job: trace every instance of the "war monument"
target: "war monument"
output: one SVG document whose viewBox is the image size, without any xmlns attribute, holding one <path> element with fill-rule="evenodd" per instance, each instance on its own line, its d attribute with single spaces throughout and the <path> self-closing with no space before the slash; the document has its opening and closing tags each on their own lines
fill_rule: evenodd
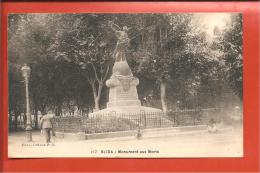
<svg viewBox="0 0 260 173">
<path fill-rule="evenodd" d="M 97 111 L 90 114 L 90 116 L 96 116 L 100 114 L 109 116 L 126 114 L 136 114 L 154 112 L 152 113 L 158 112 L 162 112 L 162 110 L 154 108 L 142 106 L 140 101 L 138 97 L 137 88 L 136 88 L 139 83 L 139 79 L 133 76 L 132 72 L 127 62 L 126 55 L 126 51 L 128 47 L 129 43 L 131 39 L 129 38 L 127 33 L 128 27 L 124 26 L 121 30 L 116 24 L 110 23 L 110 25 L 114 32 L 117 38 L 117 42 L 115 50 L 113 54 L 115 61 L 112 72 L 111 78 L 106 81 L 106 85 L 109 89 L 109 100 L 107 104 L 107 108 L 102 110 Z"/>
</svg>

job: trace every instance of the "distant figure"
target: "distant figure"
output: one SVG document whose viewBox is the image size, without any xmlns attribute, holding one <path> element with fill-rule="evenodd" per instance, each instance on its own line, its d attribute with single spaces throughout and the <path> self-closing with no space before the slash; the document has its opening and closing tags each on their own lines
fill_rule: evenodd
<svg viewBox="0 0 260 173">
<path fill-rule="evenodd" d="M 242 117 L 241 116 L 240 107 L 239 106 L 235 106 L 234 109 L 234 110 L 231 115 L 232 120 L 235 121 L 241 121 Z"/>
<path fill-rule="evenodd" d="M 137 139 L 141 139 L 142 137 L 142 133 L 140 127 L 139 127 L 137 131 L 136 137 Z"/>
<path fill-rule="evenodd" d="M 242 118 L 243 118 L 242 114 L 241 113 L 240 107 L 239 106 L 235 106 L 233 111 L 230 116 L 231 120 L 231 124 L 233 128 L 233 130 L 236 130 L 241 129 L 242 124 L 243 120 Z"/>
<path fill-rule="evenodd" d="M 26 122 L 27 118 L 25 114 L 23 113 L 21 113 L 22 118 L 23 122 L 23 126 L 25 129 L 26 125 Z"/>
<path fill-rule="evenodd" d="M 48 111 L 48 113 L 47 114 L 43 114 L 43 115 L 40 120 L 40 123 L 43 134 L 44 132 L 45 138 L 47 143 L 50 143 L 51 137 L 51 133 L 54 134 L 52 122 L 51 121 L 54 117 L 54 113 L 52 111 Z"/>
<path fill-rule="evenodd" d="M 213 133 L 217 132 L 217 129 L 216 122 L 212 117 L 209 121 L 208 128 L 208 132 Z"/>
</svg>

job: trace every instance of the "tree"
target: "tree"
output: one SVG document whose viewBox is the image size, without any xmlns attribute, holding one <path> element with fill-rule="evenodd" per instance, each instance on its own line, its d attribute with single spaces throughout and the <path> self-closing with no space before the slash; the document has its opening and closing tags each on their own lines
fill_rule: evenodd
<svg viewBox="0 0 260 173">
<path fill-rule="evenodd" d="M 92 88 L 93 98 L 95 105 L 95 111 L 100 109 L 99 101 L 100 103 L 102 89 L 110 71 L 110 67 L 112 64 L 112 53 L 115 45 L 109 43 L 114 41 L 111 32 L 109 33 L 110 30 L 104 15 L 71 15 L 69 16 L 64 16 L 65 26 L 64 30 L 59 33 L 57 44 L 55 48 L 57 51 L 55 58 L 57 60 L 72 62 L 78 64 L 80 72 L 84 73 L 84 75 L 91 87 Z M 67 24 L 72 24 L 72 28 Z"/>
<path fill-rule="evenodd" d="M 231 87 L 236 94 L 242 99 L 243 95 L 243 84 L 242 73 L 243 69 L 242 54 L 242 16 L 241 14 L 239 15 L 233 15 L 231 18 L 231 24 L 230 28 L 228 28 L 223 36 L 221 41 L 221 45 L 222 45 L 220 49 L 223 51 L 224 55 L 224 60 L 227 67 L 227 80 L 228 80 Z"/>
<path fill-rule="evenodd" d="M 185 39 L 187 34 L 189 30 L 189 24 L 191 19 L 191 15 L 175 14 L 153 14 L 145 16 L 144 27 L 150 28 L 143 34 L 142 34 L 138 41 L 143 44 L 138 44 L 139 48 L 136 52 L 135 57 L 136 55 L 139 59 L 137 62 L 137 67 L 135 70 L 137 74 L 149 76 L 148 78 L 155 80 L 159 86 L 160 97 L 163 111 L 167 111 L 167 85 L 169 85 L 170 79 L 170 71 L 172 67 L 173 62 L 181 56 L 183 50 L 186 43 Z"/>
<path fill-rule="evenodd" d="M 93 107 L 97 110 L 104 106 L 108 91 L 104 84 L 110 74 L 114 60 L 112 56 L 116 45 L 116 37 L 110 27 L 109 23 L 113 22 L 121 28 L 126 26 L 130 29 L 126 32 L 131 39 L 128 51 L 126 53 L 127 60 L 133 72 L 140 80 L 138 88 L 139 96 L 142 101 L 148 98 L 161 101 L 162 108 L 165 112 L 169 108 L 174 108 L 174 104 L 180 99 L 182 108 L 192 108 L 200 106 L 209 106 L 215 103 L 221 92 L 221 88 L 225 88 L 225 75 L 230 84 L 237 93 L 242 93 L 242 81 L 241 72 L 242 68 L 241 43 L 241 20 L 233 17 L 233 25 L 219 34 L 212 44 L 207 41 L 207 36 L 204 30 L 197 26 L 192 14 L 36 14 L 25 14 L 23 15 L 10 15 L 8 45 L 9 65 L 12 72 L 9 81 L 19 88 L 24 86 L 17 85 L 19 80 L 23 80 L 19 75 L 19 71 L 24 62 L 29 64 L 32 70 L 30 83 L 32 106 L 37 118 L 37 110 L 44 111 L 49 108 L 55 109 L 57 115 L 61 115 L 64 106 L 73 103 L 81 109 Z M 21 105 L 12 98 L 21 97 L 18 92 L 10 98 L 13 102 L 10 111 L 14 109 L 14 105 Z M 11 83 L 9 91 L 16 89 Z"/>
<path fill-rule="evenodd" d="M 9 127 L 10 131 L 12 129 L 17 130 L 18 116 L 20 116 L 23 111 L 24 113 L 25 107 L 25 92 L 24 94 L 25 89 L 23 80 L 21 80 L 21 77 L 20 68 L 18 68 L 12 64 L 9 64 L 8 73 L 9 88 L 8 93 L 8 101 L 9 123 Z M 13 120 L 13 116 L 14 118 L 14 123 Z M 14 124 L 11 123 L 13 122 Z"/>
</svg>

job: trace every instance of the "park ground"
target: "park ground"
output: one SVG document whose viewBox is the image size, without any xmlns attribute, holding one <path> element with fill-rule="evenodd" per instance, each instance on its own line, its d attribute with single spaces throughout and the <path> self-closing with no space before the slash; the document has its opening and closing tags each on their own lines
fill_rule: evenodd
<svg viewBox="0 0 260 173">
<path fill-rule="evenodd" d="M 184 133 L 178 133 L 174 131 L 159 131 L 150 135 L 143 134 L 142 138 L 138 139 L 134 136 L 111 138 L 106 139 L 84 140 L 60 139 L 53 136 L 51 144 L 45 144 L 44 135 L 37 131 L 33 132 L 33 142 L 26 142 L 25 132 L 10 133 L 8 141 L 8 156 L 14 158 L 29 158 L 34 157 L 38 158 L 43 157 L 110 157 L 127 157 L 136 158 L 140 157 L 142 158 L 149 157 L 153 158 L 160 157 L 194 157 L 243 157 L 243 133 L 241 129 L 224 128 L 215 133 L 210 133 L 206 130 L 202 131 L 196 131 Z"/>
</svg>

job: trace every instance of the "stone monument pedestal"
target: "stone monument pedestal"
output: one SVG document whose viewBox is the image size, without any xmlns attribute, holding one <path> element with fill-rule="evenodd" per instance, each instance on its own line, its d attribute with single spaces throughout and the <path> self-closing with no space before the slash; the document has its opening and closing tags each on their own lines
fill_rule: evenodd
<svg viewBox="0 0 260 173">
<path fill-rule="evenodd" d="M 105 81 L 108 88 L 109 86 L 109 101 L 107 104 L 107 108 L 102 110 L 91 113 L 90 116 L 95 116 L 99 114 L 103 115 L 112 116 L 119 114 L 123 116 L 125 113 L 125 115 L 130 114 L 139 116 L 141 112 L 142 113 L 149 113 L 162 112 L 162 110 L 149 107 L 147 107 L 141 106 L 141 103 L 138 97 L 136 86 L 140 83 L 139 82 L 138 78 L 134 77 L 132 74 L 131 70 L 126 61 L 118 61 L 120 62 L 115 62 L 113 69 L 113 73 L 109 80 Z"/>
</svg>

